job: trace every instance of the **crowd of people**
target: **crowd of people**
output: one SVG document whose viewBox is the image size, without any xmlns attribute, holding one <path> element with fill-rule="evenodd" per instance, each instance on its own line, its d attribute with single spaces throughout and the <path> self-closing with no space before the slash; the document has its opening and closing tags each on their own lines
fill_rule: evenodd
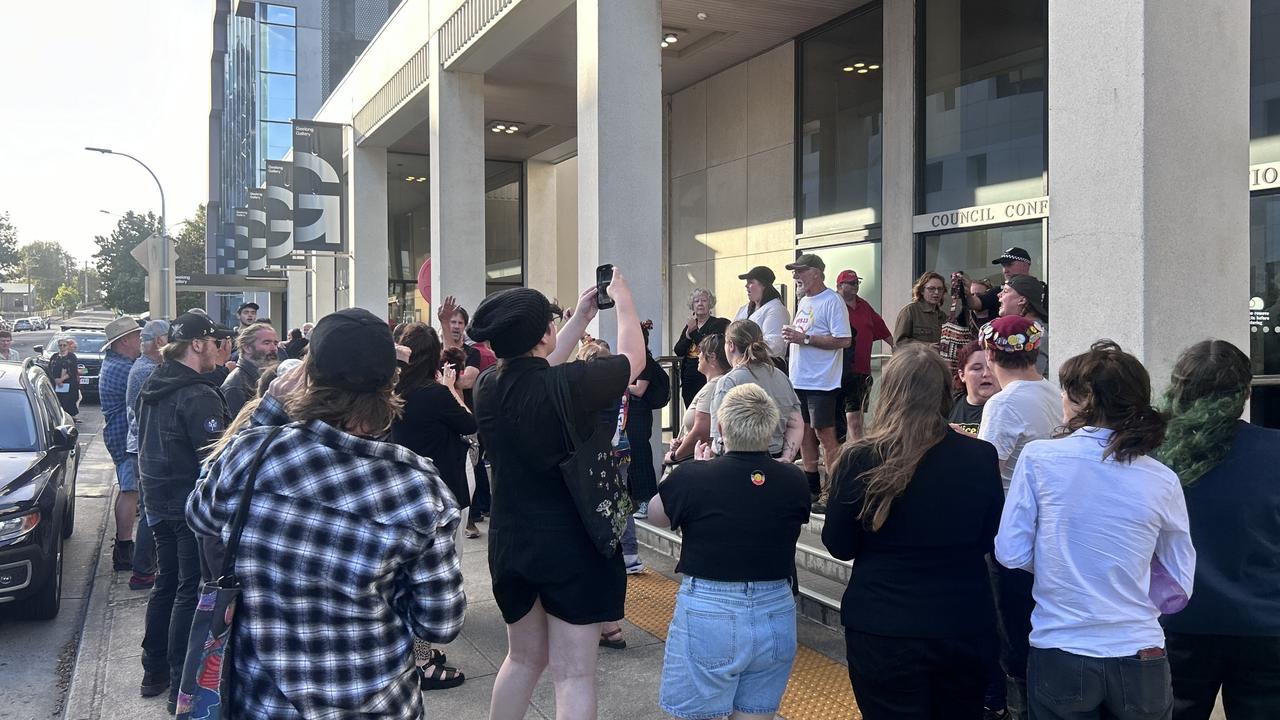
<svg viewBox="0 0 1280 720">
<path fill-rule="evenodd" d="M 618 328 L 613 344 L 589 335 L 602 288 L 589 287 L 565 310 L 533 288 L 491 294 L 471 313 L 446 297 L 435 320 L 394 326 L 362 309 L 336 311 L 283 342 L 249 302 L 229 329 L 198 310 L 141 327 L 124 317 L 110 324 L 101 384 L 106 442 L 120 480 L 114 565 L 133 572 L 130 587 L 151 588 L 143 637 L 143 696 L 168 694 L 172 710 L 192 701 L 181 681 L 199 582 L 218 579 L 233 517 L 246 497 L 250 507 L 233 563 L 244 592 L 233 640 L 232 713 L 257 717 L 421 717 L 423 692 L 466 682 L 439 647 L 461 632 L 466 605 L 458 550 L 487 519 L 489 576 L 509 641 L 487 711 L 496 720 L 525 717 L 538 679 L 550 673 L 559 718 L 595 718 L 597 652 L 627 647 L 622 629 L 628 573 L 642 572 L 635 521 L 680 531 L 680 586 L 668 634 L 658 705 L 674 718 L 772 718 L 779 709 L 797 653 L 795 550 L 803 525 L 822 515 L 822 542 L 833 557 L 854 562 L 840 608 L 851 684 L 863 718 L 1207 718 L 1220 691 L 1230 719 L 1276 717 L 1280 660 L 1280 433 L 1241 421 L 1252 380 L 1247 356 L 1223 340 L 1197 342 L 1180 357 L 1158 408 L 1147 371 L 1133 355 L 1105 339 L 1048 374 L 1047 291 L 1021 247 L 996 257 L 1003 283 L 925 272 L 891 329 L 860 292 L 858 272 L 843 269 L 829 288 L 824 259 L 807 252 L 788 265 L 798 297 L 791 315 L 767 266 L 743 274 L 747 300 L 732 320 L 715 316 L 715 294 L 697 288 L 676 338 L 682 422 L 654 463 L 652 422 L 672 393 L 622 270 L 606 285 Z M 891 353 L 873 384 L 873 346 L 879 340 Z M 621 486 L 622 498 L 592 494 Z"/>
</svg>

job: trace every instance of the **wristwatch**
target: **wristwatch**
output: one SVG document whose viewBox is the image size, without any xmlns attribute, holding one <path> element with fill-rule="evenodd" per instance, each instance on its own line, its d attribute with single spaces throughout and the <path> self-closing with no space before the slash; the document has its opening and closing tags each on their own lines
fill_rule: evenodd
<svg viewBox="0 0 1280 720">
<path fill-rule="evenodd" d="M 811 344 L 811 336 L 807 334 L 805 334 L 803 340 L 803 344 L 807 346 Z"/>
</svg>

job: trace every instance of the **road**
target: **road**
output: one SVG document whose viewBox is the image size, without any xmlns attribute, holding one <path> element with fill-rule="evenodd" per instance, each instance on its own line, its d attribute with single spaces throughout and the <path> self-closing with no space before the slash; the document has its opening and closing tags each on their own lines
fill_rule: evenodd
<svg viewBox="0 0 1280 720">
<path fill-rule="evenodd" d="M 85 404 L 80 415 L 81 468 L 78 473 L 75 530 L 65 546 L 63 599 L 59 616 L 52 621 L 32 622 L 13 620 L 0 613 L 0 682 L 3 686 L 4 703 L 0 703 L 0 720 L 57 718 L 61 716 L 86 608 L 91 583 L 99 556 L 113 475 L 109 464 L 83 460 L 90 446 L 99 443 L 102 416 L 96 406 Z M 35 337 L 41 333 L 20 333 L 19 338 Z"/>
</svg>

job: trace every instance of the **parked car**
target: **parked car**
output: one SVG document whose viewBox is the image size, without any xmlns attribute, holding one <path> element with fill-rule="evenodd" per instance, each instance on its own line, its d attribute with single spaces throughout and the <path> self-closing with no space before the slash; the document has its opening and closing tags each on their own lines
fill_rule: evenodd
<svg viewBox="0 0 1280 720">
<path fill-rule="evenodd" d="M 38 317 L 34 316 L 28 319 L 31 323 L 33 330 L 47 330 L 48 326 L 46 322 L 42 319 Z"/>
<path fill-rule="evenodd" d="M 58 341 L 65 337 L 73 338 L 77 345 L 76 355 L 79 362 L 80 386 L 83 397 L 87 400 L 97 400 L 99 375 L 104 353 L 105 334 L 101 329 L 67 326 L 63 325 L 59 332 L 55 334 L 48 345 L 36 345 L 32 348 L 39 356 L 37 362 L 41 367 L 47 370 L 49 361 L 57 351 Z"/>
<path fill-rule="evenodd" d="M 12 332 L 28 331 L 32 331 L 36 329 L 35 327 L 29 318 L 17 319 L 13 324 Z"/>
<path fill-rule="evenodd" d="M 45 372 L 30 358 L 20 363 L 0 362 L 0 416 L 6 419 L 0 426 L 0 612 L 34 620 L 50 620 L 59 613 L 62 590 L 64 543 L 73 531 L 75 516 L 75 487 L 79 461 L 78 432 L 71 417 L 62 410 Z"/>
</svg>

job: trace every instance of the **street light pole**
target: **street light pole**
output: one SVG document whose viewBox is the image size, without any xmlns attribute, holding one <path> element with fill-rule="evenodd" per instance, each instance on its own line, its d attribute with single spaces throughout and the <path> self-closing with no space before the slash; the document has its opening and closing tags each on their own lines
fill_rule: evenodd
<svg viewBox="0 0 1280 720">
<path fill-rule="evenodd" d="M 137 158 L 131 155 L 105 148 L 90 147 L 86 146 L 86 150 L 103 154 L 118 155 L 132 160 L 144 168 L 151 176 L 155 182 L 159 191 L 161 204 L 160 213 L 161 255 L 161 298 L 159 304 L 161 318 L 173 318 L 175 308 L 170 306 L 170 297 L 174 288 L 174 279 L 170 273 L 170 264 L 171 250 L 167 234 L 166 212 L 164 190 L 157 176 L 147 165 Z"/>
</svg>

